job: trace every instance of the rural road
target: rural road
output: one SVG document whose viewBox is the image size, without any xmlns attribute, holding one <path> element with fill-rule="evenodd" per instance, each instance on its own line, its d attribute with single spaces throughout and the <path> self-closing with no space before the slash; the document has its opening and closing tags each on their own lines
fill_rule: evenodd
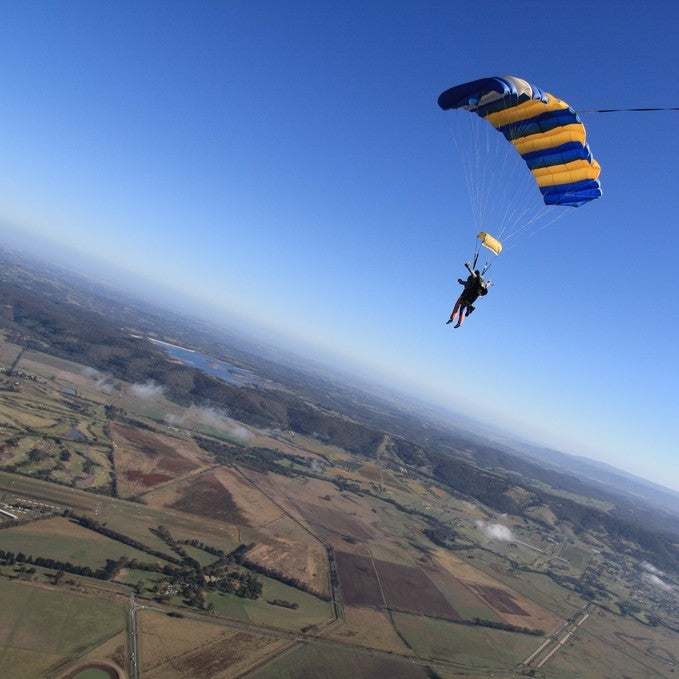
<svg viewBox="0 0 679 679">
<path fill-rule="evenodd" d="M 137 611 L 149 607 L 137 604 L 134 598 L 134 593 L 130 593 L 130 604 L 129 641 L 129 650 L 130 654 L 129 661 L 129 679 L 138 679 L 139 674 L 138 667 L 138 654 L 137 641 L 138 637 L 137 633 L 136 616 Z"/>
</svg>

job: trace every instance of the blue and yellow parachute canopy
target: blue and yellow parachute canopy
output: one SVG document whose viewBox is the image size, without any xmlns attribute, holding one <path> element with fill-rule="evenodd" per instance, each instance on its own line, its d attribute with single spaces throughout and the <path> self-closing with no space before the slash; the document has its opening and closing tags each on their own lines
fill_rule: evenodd
<svg viewBox="0 0 679 679">
<path fill-rule="evenodd" d="M 490 122 L 518 151 L 533 175 L 547 205 L 579 206 L 601 196 L 602 192 L 599 180 L 600 166 L 592 156 L 586 140 L 585 128 L 574 110 L 565 102 L 519 78 L 507 76 L 480 79 L 448 89 L 439 96 L 438 102 L 441 109 L 465 109 Z"/>
</svg>

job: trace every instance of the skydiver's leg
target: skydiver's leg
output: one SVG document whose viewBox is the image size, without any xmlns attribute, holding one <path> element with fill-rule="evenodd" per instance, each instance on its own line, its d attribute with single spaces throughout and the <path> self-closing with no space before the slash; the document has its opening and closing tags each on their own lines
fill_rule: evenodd
<svg viewBox="0 0 679 679">
<path fill-rule="evenodd" d="M 460 310 L 459 319 L 457 323 L 454 327 L 457 328 L 461 326 L 464 320 L 465 316 L 466 307 L 463 306 Z"/>
<path fill-rule="evenodd" d="M 461 304 L 461 296 L 456 302 L 453 310 L 450 316 L 450 318 L 448 322 L 452 322 L 457 314 L 460 308 Z"/>
</svg>

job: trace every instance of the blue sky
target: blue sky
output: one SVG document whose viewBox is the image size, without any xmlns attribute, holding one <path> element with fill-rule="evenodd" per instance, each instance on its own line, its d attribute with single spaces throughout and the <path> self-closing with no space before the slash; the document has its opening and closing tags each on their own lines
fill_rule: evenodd
<svg viewBox="0 0 679 679">
<path fill-rule="evenodd" d="M 576 109 L 679 105 L 679 52 L 672 27 L 679 25 L 679 5 L 672 2 L 570 2 L 568 9 L 546 2 L 25 2 L 0 0 L 0 222 L 137 273 L 269 330 L 273 341 L 312 344 L 318 352 L 438 403 L 567 452 L 585 454 L 679 490 L 676 339 L 679 328 L 679 287 L 674 262 L 679 243 L 674 212 L 679 161 L 678 113 L 583 114 L 593 152 L 601 164 L 604 196 L 502 254 L 492 271 L 495 286 L 460 330 L 444 325 L 460 287 L 456 282 L 475 245 L 470 206 L 449 123 L 435 102 L 441 90 L 475 78 L 508 74 L 525 78 L 569 102 Z"/>
</svg>

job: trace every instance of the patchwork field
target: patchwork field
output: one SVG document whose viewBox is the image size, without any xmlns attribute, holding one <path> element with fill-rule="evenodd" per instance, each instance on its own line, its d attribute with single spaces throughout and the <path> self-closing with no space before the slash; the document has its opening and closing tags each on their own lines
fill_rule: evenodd
<svg viewBox="0 0 679 679">
<path fill-rule="evenodd" d="M 0 676 L 69 676 L 83 663 L 107 663 L 126 671 L 130 657 L 125 630 L 131 590 L 141 605 L 182 607 L 176 618 L 148 609 L 138 613 L 141 675 L 152 677 L 325 677 L 433 677 L 419 662 L 431 662 L 439 677 L 524 671 L 516 667 L 584 608 L 585 600 L 546 575 L 520 570 L 524 564 L 576 576 L 597 565 L 596 548 L 561 527 L 547 506 L 536 507 L 524 517 L 507 517 L 447 492 L 428 477 L 396 463 L 393 438 L 385 437 L 376 459 L 353 455 L 307 436 L 240 425 L 220 411 L 171 404 L 153 384 L 130 386 L 79 365 L 24 351 L 12 376 L 0 374 L 0 468 L 1 505 L 15 510 L 26 523 L 13 526 L 9 517 L 0 520 L 0 548 L 97 568 L 122 556 L 150 563 L 153 551 L 173 561 L 165 572 L 123 567 L 111 583 L 65 574 L 63 586 L 47 568 L 28 573 L 30 563 L 2 564 L 0 586 Z M 669 676 L 678 662 L 675 634 L 591 607 L 591 616 L 540 670 L 553 677 Z M 67 509 L 141 544 L 139 549 L 83 528 L 61 514 Z M 202 445 L 225 441 L 224 458 L 202 450 L 192 436 L 197 430 L 213 434 Z M 480 530 L 494 521 L 510 527 L 515 540 L 497 541 Z M 454 527 L 456 541 L 443 548 L 428 528 Z M 19 357 L 20 349 L 0 341 L 0 365 L 7 367 Z M 486 623 L 515 626 L 514 632 L 471 625 L 475 617 Z M 631 589 L 619 576 L 610 589 L 627 598 Z M 521 633 L 519 627 L 546 631 L 544 638 Z M 261 584 L 245 593 L 233 583 Z M 219 466 L 218 459 L 229 459 L 232 466 Z M 83 622 L 65 630 L 72 618 Z M 387 654 L 409 656 L 411 662 Z"/>
</svg>

